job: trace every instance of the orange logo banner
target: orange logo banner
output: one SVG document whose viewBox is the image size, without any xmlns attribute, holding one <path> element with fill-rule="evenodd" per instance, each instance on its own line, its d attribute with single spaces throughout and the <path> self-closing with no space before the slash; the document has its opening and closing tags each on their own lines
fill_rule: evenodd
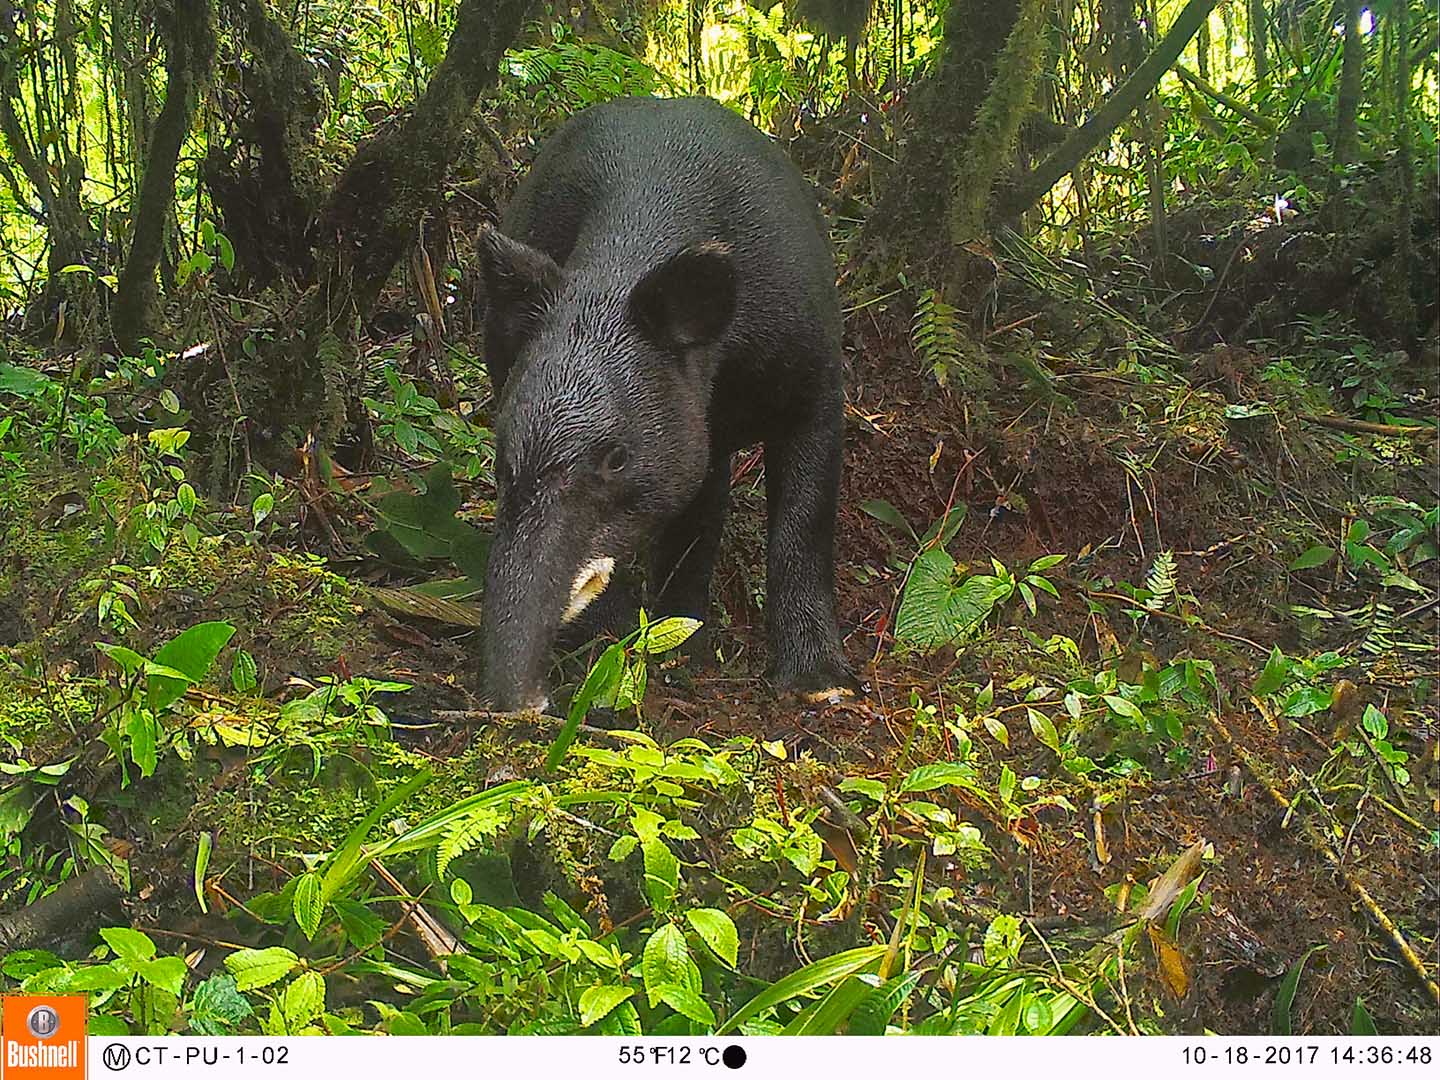
<svg viewBox="0 0 1440 1080">
<path fill-rule="evenodd" d="M 85 996 L 13 996 L 3 996 L 3 1013 L 0 1018 L 0 1077 L 4 1080 L 84 1080 L 86 1073 L 86 1039 L 87 1001 Z"/>
</svg>

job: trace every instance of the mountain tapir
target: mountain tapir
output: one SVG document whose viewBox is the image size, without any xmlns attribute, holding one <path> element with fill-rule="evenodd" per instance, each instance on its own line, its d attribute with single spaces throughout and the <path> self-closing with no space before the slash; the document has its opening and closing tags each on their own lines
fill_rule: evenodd
<svg viewBox="0 0 1440 1080">
<path fill-rule="evenodd" d="M 486 363 L 501 406 L 495 422 L 497 511 L 483 603 L 483 656 L 489 695 L 496 709 L 546 709 L 546 678 L 557 633 L 605 589 L 618 562 L 648 548 L 648 611 L 705 618 L 729 491 L 733 451 L 764 443 L 768 530 L 766 614 L 772 682 L 779 688 L 817 698 L 858 689 L 842 649 L 834 608 L 833 553 L 843 434 L 841 315 L 832 256 L 809 184 L 776 146 L 744 119 L 712 100 L 631 98 L 586 108 L 550 137 L 496 227 L 485 230 L 479 245 L 486 299 Z"/>
</svg>

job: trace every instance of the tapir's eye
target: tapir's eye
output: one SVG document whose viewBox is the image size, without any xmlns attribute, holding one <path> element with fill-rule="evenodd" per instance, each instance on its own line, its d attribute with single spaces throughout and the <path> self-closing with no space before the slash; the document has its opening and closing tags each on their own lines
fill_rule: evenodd
<svg viewBox="0 0 1440 1080">
<path fill-rule="evenodd" d="M 600 461 L 599 470 L 603 478 L 609 479 L 615 477 L 623 471 L 627 465 L 629 456 L 628 449 L 623 443 L 617 442 L 608 443 L 603 449 Z"/>
</svg>

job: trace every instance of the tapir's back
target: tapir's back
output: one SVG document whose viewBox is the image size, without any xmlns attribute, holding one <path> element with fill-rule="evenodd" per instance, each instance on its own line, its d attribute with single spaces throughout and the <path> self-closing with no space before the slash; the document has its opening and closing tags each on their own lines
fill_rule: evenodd
<svg viewBox="0 0 1440 1080">
<path fill-rule="evenodd" d="M 728 344 L 750 353 L 781 353 L 807 338 L 838 347 L 840 317 L 834 282 L 834 263 L 810 187 L 778 147 L 741 117 L 711 99 L 624 98 L 584 110 L 567 122 L 547 143 L 505 213 L 502 230 L 547 253 L 569 273 L 592 273 L 610 281 L 624 291 L 648 269 L 686 246 L 718 240 L 731 246 L 736 270 L 737 309 Z"/>
</svg>

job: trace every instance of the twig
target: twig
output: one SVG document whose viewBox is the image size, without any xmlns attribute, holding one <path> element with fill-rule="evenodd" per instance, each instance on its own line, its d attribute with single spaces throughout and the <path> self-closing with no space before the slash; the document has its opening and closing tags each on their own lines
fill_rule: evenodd
<svg viewBox="0 0 1440 1080">
<path fill-rule="evenodd" d="M 1244 644 L 1267 656 L 1270 650 L 1264 646 L 1248 638 L 1216 629 L 1201 621 L 1193 622 L 1187 617 L 1163 610 L 1147 608 L 1133 599 L 1120 594 L 1097 590 L 1086 590 L 1087 596 L 1123 602 L 1149 615 L 1153 615 L 1181 622 L 1215 636 Z"/>
<path fill-rule="evenodd" d="M 1432 438 L 1437 434 L 1437 428 L 1426 425 L 1406 425 L 1384 424 L 1335 416 L 1324 416 L 1305 413 L 1297 414 L 1299 419 L 1305 422 L 1341 431 L 1374 434 L 1386 436 L 1421 436 Z"/>
<path fill-rule="evenodd" d="M 1061 987 L 1101 1018 L 1116 1034 L 1124 1036 L 1128 1033 L 1098 1005 L 1093 996 L 1074 983 L 1065 976 L 1057 958 L 1044 937 L 1031 919 L 1027 917 L 1025 921 L 1041 944 L 1055 969 L 1057 981 Z"/>
</svg>

